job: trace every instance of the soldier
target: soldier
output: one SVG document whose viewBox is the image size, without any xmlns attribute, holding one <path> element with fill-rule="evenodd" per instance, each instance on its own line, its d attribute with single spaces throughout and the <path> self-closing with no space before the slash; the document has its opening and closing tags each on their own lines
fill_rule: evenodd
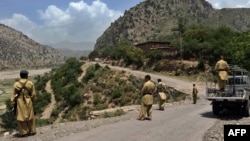
<svg viewBox="0 0 250 141">
<path fill-rule="evenodd" d="M 192 94 L 193 100 L 193 104 L 196 104 L 198 91 L 194 83 L 193 85 L 193 89 Z"/>
<path fill-rule="evenodd" d="M 217 62 L 215 66 L 215 68 L 218 72 L 219 87 L 221 91 L 224 91 L 225 89 L 227 79 L 228 75 L 229 67 L 226 61 L 225 61 L 223 56 L 220 57 L 222 58 L 218 61 Z"/>
<path fill-rule="evenodd" d="M 20 73 L 20 79 L 19 81 L 14 83 L 13 88 L 14 86 L 14 92 L 11 98 L 12 106 L 16 101 L 16 118 L 19 131 L 19 134 L 14 135 L 17 137 L 25 137 L 31 135 L 35 135 L 36 133 L 35 120 L 34 115 L 33 104 L 36 99 L 36 94 L 35 87 L 33 83 L 33 82 L 28 80 L 28 71 L 26 70 L 21 70 Z"/>
<path fill-rule="evenodd" d="M 166 87 L 165 83 L 163 83 L 161 79 L 156 80 L 158 81 L 157 88 L 156 86 L 156 91 L 158 98 L 159 110 L 162 110 L 163 111 L 165 106 L 166 98 Z"/>
<path fill-rule="evenodd" d="M 151 79 L 150 75 L 146 75 L 145 78 L 145 82 L 142 89 L 142 94 L 143 96 L 141 102 L 141 107 L 138 120 L 144 120 L 145 118 L 146 112 L 148 117 L 147 119 L 150 120 L 152 120 L 152 111 L 153 99 L 153 95 L 152 95 L 155 89 L 155 85 L 154 84 L 151 80 Z"/>
</svg>

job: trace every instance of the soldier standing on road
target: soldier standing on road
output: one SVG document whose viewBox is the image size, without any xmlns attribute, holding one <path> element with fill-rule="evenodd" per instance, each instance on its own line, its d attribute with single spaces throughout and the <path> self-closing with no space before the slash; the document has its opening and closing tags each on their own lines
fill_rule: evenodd
<svg viewBox="0 0 250 141">
<path fill-rule="evenodd" d="M 148 117 L 147 119 L 150 120 L 152 120 L 152 113 L 153 97 L 153 93 L 155 89 L 155 85 L 151 80 L 151 79 L 150 75 L 146 75 L 145 77 L 144 84 L 142 90 L 142 94 L 143 96 L 141 102 L 141 107 L 139 115 L 140 116 L 136 119 L 140 120 L 144 120 L 145 118 L 146 113 Z"/>
<path fill-rule="evenodd" d="M 35 121 L 34 114 L 33 106 L 34 102 L 36 99 L 36 94 L 35 87 L 33 83 L 33 82 L 28 80 L 28 72 L 27 70 L 24 70 L 20 71 L 20 79 L 19 81 L 14 83 L 13 88 L 14 86 L 14 92 L 11 98 L 11 102 L 13 106 L 16 100 L 17 107 L 16 105 L 16 117 L 17 123 L 19 130 L 19 134 L 15 135 L 18 137 L 25 137 L 31 135 L 35 135 L 36 133 Z"/>
<path fill-rule="evenodd" d="M 165 106 L 166 98 L 166 87 L 165 83 L 163 83 L 161 79 L 156 80 L 158 81 L 158 83 L 156 87 L 156 91 L 158 98 L 159 110 L 162 110 L 163 111 Z"/>
<path fill-rule="evenodd" d="M 193 89 L 192 94 L 193 100 L 193 104 L 196 104 L 198 91 L 194 83 L 193 85 Z"/>
<path fill-rule="evenodd" d="M 225 89 L 226 83 L 228 76 L 229 67 L 226 61 L 225 61 L 223 56 L 220 57 L 222 58 L 218 61 L 217 62 L 215 66 L 215 68 L 218 72 L 219 86 L 220 90 L 224 91 Z"/>
</svg>

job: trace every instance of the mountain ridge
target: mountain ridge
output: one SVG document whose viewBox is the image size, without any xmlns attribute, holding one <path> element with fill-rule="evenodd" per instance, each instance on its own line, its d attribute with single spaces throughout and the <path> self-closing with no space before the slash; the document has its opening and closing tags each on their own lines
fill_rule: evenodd
<svg viewBox="0 0 250 141">
<path fill-rule="evenodd" d="M 210 3 L 204 0 L 146 0 L 138 4 L 125 12 L 124 15 L 111 24 L 97 40 L 95 45 L 94 50 L 100 50 L 104 48 L 110 47 L 114 47 L 118 42 L 125 40 L 132 44 L 136 44 L 141 43 L 148 41 L 167 41 L 166 36 L 174 32 L 172 30 L 178 26 L 178 18 L 183 17 L 187 19 L 186 26 L 197 25 L 209 26 L 214 28 L 219 26 L 224 25 L 228 26 L 233 29 L 240 32 L 248 30 L 250 26 L 250 19 L 248 15 L 250 14 L 250 8 L 232 8 L 214 9 Z"/>
<path fill-rule="evenodd" d="M 0 69 L 3 70 L 8 69 L 29 68 L 30 68 L 53 67 L 61 64 L 64 63 L 65 57 L 57 50 L 47 45 L 43 45 L 31 39 L 26 35 L 21 32 L 2 24 L 0 24 Z"/>
</svg>

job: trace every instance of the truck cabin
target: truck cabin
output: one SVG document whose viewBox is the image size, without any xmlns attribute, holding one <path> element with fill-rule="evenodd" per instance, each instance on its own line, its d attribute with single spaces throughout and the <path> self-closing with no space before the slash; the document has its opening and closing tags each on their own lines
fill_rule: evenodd
<svg viewBox="0 0 250 141">
<path fill-rule="evenodd" d="M 232 93 L 241 91 L 243 92 L 245 88 L 249 88 L 249 79 L 247 75 L 244 75 L 240 76 L 229 76 L 227 82 L 226 87 L 226 91 Z"/>
<path fill-rule="evenodd" d="M 236 76 L 232 77 L 234 76 L 229 76 L 228 78 L 227 85 L 245 85 L 250 82 L 248 82 L 248 77 L 246 76 Z"/>
</svg>

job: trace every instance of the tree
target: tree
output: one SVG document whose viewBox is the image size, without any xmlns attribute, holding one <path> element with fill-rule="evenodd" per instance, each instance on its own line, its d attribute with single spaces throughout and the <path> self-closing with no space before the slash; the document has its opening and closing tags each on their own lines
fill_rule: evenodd
<svg viewBox="0 0 250 141">
<path fill-rule="evenodd" d="M 91 52 L 90 53 L 88 56 L 89 59 L 94 59 L 99 57 L 99 51 L 95 50 Z"/>
</svg>

